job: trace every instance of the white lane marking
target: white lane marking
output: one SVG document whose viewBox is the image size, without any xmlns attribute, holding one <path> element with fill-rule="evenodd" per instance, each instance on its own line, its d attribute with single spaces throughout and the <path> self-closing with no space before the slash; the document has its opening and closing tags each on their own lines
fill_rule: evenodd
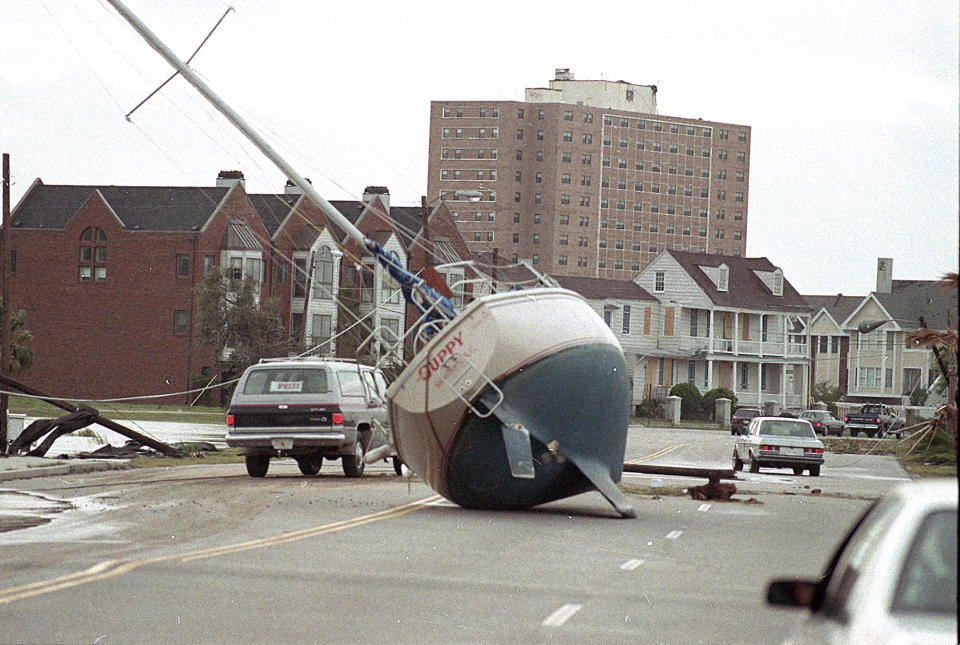
<svg viewBox="0 0 960 645">
<path fill-rule="evenodd" d="M 560 627 L 584 606 L 581 604 L 565 604 L 555 611 L 542 622 L 542 626 L 549 627 Z"/>
<path fill-rule="evenodd" d="M 620 565 L 620 570 L 631 571 L 636 569 L 645 562 L 641 559 L 632 559 L 627 561 Z"/>
<path fill-rule="evenodd" d="M 707 503 L 704 503 L 699 506 L 697 510 L 701 512 L 705 512 L 707 511 L 711 508 L 711 504 Z"/>
<path fill-rule="evenodd" d="M 682 535 L 683 531 L 679 530 L 674 530 L 669 533 L 664 537 L 667 539 L 674 540 L 678 538 Z"/>
</svg>

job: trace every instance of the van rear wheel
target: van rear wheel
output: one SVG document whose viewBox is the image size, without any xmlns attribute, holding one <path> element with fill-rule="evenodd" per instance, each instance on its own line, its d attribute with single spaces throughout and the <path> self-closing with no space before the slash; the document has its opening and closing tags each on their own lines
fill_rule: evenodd
<svg viewBox="0 0 960 645">
<path fill-rule="evenodd" d="M 365 452 L 362 442 L 359 440 L 355 443 L 354 455 L 346 455 L 341 458 L 343 472 L 348 477 L 358 477 L 362 476 L 365 466 L 364 458 Z"/>
<path fill-rule="evenodd" d="M 270 457 L 263 455 L 246 455 L 245 460 L 246 468 L 249 476 L 260 478 L 265 476 L 268 470 L 269 466 Z"/>
</svg>

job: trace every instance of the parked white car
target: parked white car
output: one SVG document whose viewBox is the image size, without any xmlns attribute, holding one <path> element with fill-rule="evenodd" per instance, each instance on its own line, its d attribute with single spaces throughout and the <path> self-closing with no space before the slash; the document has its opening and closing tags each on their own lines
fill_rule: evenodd
<svg viewBox="0 0 960 645">
<path fill-rule="evenodd" d="M 809 609 L 810 614 L 785 642 L 789 645 L 851 643 L 922 645 L 957 643 L 958 505 L 958 483 L 956 478 L 906 483 L 887 493 L 863 515 L 843 542 L 820 577 L 807 580 L 780 580 L 769 584 L 767 600 L 770 604 Z"/>
</svg>

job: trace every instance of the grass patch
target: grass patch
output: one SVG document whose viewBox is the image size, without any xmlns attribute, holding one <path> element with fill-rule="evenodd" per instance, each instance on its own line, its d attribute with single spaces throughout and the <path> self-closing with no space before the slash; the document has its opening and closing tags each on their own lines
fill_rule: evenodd
<svg viewBox="0 0 960 645">
<path fill-rule="evenodd" d="M 183 447 L 184 457 L 180 458 L 161 454 L 151 455 L 139 455 L 129 460 L 130 467 L 139 468 L 174 467 L 192 465 L 211 465 L 244 463 L 244 458 L 237 449 L 230 449 L 214 451 L 191 450 L 189 445 Z"/>
<path fill-rule="evenodd" d="M 910 475 L 916 477 L 957 477 L 957 454 L 955 445 L 943 427 L 938 427 L 933 434 L 916 434 L 898 445 L 897 456 L 901 464 Z"/>
<path fill-rule="evenodd" d="M 98 410 L 103 416 L 116 421 L 129 420 L 182 422 L 189 423 L 223 423 L 225 413 L 223 409 L 215 407 L 195 407 L 170 405 L 115 403 L 92 401 L 70 401 L 75 404 L 85 404 Z M 64 410 L 35 398 L 10 396 L 9 401 L 9 412 L 23 414 L 35 418 L 56 418 L 69 413 Z"/>
<path fill-rule="evenodd" d="M 106 443 L 100 435 L 94 431 L 88 428 L 68 433 L 72 436 L 91 438 L 101 445 Z"/>
<path fill-rule="evenodd" d="M 666 486 L 654 487 L 637 484 L 620 482 L 618 485 L 621 491 L 627 494 L 633 495 L 656 496 L 689 496 L 688 487 L 684 486 Z"/>
<path fill-rule="evenodd" d="M 818 437 L 824 445 L 826 451 L 839 454 L 864 454 L 893 456 L 897 455 L 898 443 L 893 439 L 864 439 L 845 437 Z"/>
</svg>

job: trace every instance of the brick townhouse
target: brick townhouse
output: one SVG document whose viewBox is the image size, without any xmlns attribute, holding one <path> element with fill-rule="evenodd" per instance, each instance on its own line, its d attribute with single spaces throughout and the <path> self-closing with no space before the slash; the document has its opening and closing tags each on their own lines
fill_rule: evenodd
<svg viewBox="0 0 960 645">
<path fill-rule="evenodd" d="M 261 279 L 260 299 L 276 298 L 286 334 L 326 354 L 349 355 L 352 346 L 336 347 L 335 332 L 351 324 L 338 296 L 355 294 L 361 315 L 374 312 L 376 325 L 392 326 L 401 335 L 405 326 L 403 305 L 381 269 L 365 254 L 343 255 L 343 232 L 327 224 L 319 209 L 290 185 L 283 193 L 247 195 L 240 171 L 223 171 L 214 187 L 170 187 L 47 185 L 38 178 L 12 211 L 10 234 L 10 279 L 12 307 L 26 310 L 37 363 L 21 377 L 32 386 L 59 397 L 96 399 L 165 394 L 192 389 L 196 376 L 210 373 L 210 357 L 194 343 L 194 288 L 213 265 L 227 268 L 236 279 L 252 275 Z M 422 220 L 420 207 L 389 207 L 389 193 L 365 194 L 363 201 L 338 201 L 333 204 L 349 219 L 403 258 L 420 244 Z M 461 259 L 467 251 L 444 204 L 431 211 L 430 226 L 433 242 Z M 162 402 L 183 402 L 191 397 L 180 396 Z M 374 266 L 370 274 L 360 265 Z"/>
</svg>

